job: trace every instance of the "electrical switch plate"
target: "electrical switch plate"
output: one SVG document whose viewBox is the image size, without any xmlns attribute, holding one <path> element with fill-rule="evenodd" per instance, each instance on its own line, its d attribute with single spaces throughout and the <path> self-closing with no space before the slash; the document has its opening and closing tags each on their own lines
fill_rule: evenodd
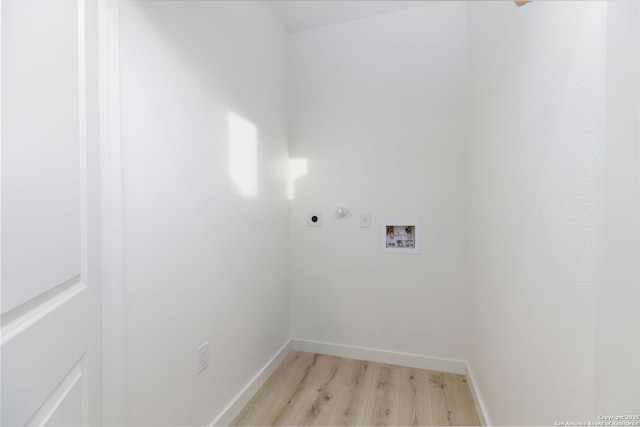
<svg viewBox="0 0 640 427">
<path fill-rule="evenodd" d="M 364 228 L 368 228 L 371 226 L 370 213 L 368 212 L 364 212 L 360 214 L 360 227 Z"/>
<path fill-rule="evenodd" d="M 209 343 L 205 342 L 199 346 L 196 350 L 196 373 L 199 374 L 206 369 L 209 365 Z"/>
<path fill-rule="evenodd" d="M 308 226 L 317 227 L 322 227 L 322 213 L 320 212 L 310 212 L 308 215 L 307 220 L 307 224 Z"/>
</svg>

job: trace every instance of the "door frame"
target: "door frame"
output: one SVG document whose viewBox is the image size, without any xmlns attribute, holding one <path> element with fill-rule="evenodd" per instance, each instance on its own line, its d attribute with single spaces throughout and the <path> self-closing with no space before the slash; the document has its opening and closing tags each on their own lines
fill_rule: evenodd
<svg viewBox="0 0 640 427">
<path fill-rule="evenodd" d="M 121 139 L 120 116 L 120 52 L 119 29 L 119 0 L 98 0 L 99 38 L 99 78 L 100 112 L 101 203 L 102 225 L 101 231 L 103 276 L 102 289 L 102 399 L 104 425 L 125 425 L 127 421 L 125 399 L 126 386 L 125 375 L 125 315 L 123 273 L 123 224 Z"/>
</svg>

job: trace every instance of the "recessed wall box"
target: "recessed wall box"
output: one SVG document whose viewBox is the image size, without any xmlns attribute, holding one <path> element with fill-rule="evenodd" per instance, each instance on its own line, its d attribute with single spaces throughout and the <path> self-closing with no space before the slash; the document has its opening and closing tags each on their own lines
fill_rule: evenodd
<svg viewBox="0 0 640 427">
<path fill-rule="evenodd" d="M 416 254 L 421 253 L 421 237 L 420 222 L 416 220 L 405 220 L 401 221 L 389 220 L 385 220 L 381 222 L 381 249 L 383 253 L 393 253 Z"/>
</svg>

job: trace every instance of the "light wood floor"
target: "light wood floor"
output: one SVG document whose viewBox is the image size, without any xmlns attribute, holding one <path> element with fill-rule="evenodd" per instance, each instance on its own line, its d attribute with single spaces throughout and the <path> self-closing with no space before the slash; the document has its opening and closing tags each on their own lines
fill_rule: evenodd
<svg viewBox="0 0 640 427">
<path fill-rule="evenodd" d="M 316 426 L 405 426 L 450 425 L 481 425 L 465 376 L 445 373 L 302 352 L 292 351 L 231 424 L 235 426 Z"/>
</svg>

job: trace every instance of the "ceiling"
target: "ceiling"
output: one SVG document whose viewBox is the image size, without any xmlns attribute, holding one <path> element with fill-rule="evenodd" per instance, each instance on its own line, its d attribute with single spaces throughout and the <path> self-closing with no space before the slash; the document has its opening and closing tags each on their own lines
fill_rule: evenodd
<svg viewBox="0 0 640 427">
<path fill-rule="evenodd" d="M 376 0 L 372 1 L 366 0 L 317 0 L 313 1 L 305 0 L 269 0 L 268 2 L 288 32 L 296 32 L 368 17 L 394 12 L 400 10 L 424 6 L 431 2 L 427 0 Z"/>
</svg>

